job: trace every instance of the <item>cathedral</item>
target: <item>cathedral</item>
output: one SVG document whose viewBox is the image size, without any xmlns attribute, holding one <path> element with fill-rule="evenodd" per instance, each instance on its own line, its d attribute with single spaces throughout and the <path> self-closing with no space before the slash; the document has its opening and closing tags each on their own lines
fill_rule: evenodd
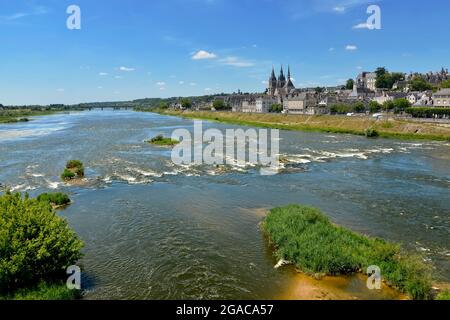
<svg viewBox="0 0 450 320">
<path fill-rule="evenodd" d="M 273 67 L 271 76 L 269 80 L 269 85 L 267 90 L 267 94 L 271 96 L 282 97 L 286 96 L 293 90 L 295 90 L 295 87 L 292 81 L 291 76 L 290 67 L 288 67 L 288 72 L 287 79 L 284 73 L 283 67 L 281 67 L 280 74 L 278 78 L 275 76 L 275 72 Z"/>
</svg>

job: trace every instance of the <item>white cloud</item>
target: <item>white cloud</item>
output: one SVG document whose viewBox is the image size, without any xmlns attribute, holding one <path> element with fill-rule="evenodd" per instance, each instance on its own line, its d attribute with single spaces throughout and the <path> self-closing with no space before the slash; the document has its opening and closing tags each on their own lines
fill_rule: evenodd
<svg viewBox="0 0 450 320">
<path fill-rule="evenodd" d="M 124 77 L 120 76 L 116 76 L 113 78 L 118 79 L 122 79 Z"/>
<path fill-rule="evenodd" d="M 65 92 L 65 89 L 63 88 L 59 88 L 55 91 L 60 92 Z"/>
<path fill-rule="evenodd" d="M 100 71 L 99 76 L 106 76 L 109 74 L 105 72 L 101 72 Z"/>
<path fill-rule="evenodd" d="M 190 86 L 197 86 L 197 83 L 193 82 L 192 83 L 191 81 Z"/>
<path fill-rule="evenodd" d="M 157 81 L 156 85 L 162 87 L 166 85 L 166 83 L 162 81 L 158 82 Z"/>
<path fill-rule="evenodd" d="M 359 24 L 358 24 L 352 27 L 354 29 L 370 29 L 370 26 L 366 23 L 361 23 Z"/>
<path fill-rule="evenodd" d="M 184 85 L 186 83 L 183 81 L 179 81 L 179 85 Z"/>
<path fill-rule="evenodd" d="M 341 6 L 336 6 L 338 7 L 334 7 L 333 10 L 334 12 L 341 13 L 345 13 L 346 9 L 345 7 Z"/>
<path fill-rule="evenodd" d="M 355 51 L 359 48 L 355 45 L 347 45 L 345 49 L 348 51 Z"/>
<path fill-rule="evenodd" d="M 210 92 L 213 90 L 210 88 L 205 88 L 205 90 L 204 88 L 205 92 Z"/>
<path fill-rule="evenodd" d="M 225 65 L 242 68 L 251 67 L 255 66 L 254 65 L 254 63 L 249 61 L 243 60 L 237 57 L 227 57 L 225 58 L 220 60 L 221 63 Z"/>
<path fill-rule="evenodd" d="M 97 89 L 103 89 L 103 86 L 98 86 Z"/>
<path fill-rule="evenodd" d="M 129 72 L 135 71 L 135 68 L 125 67 L 126 66 L 121 66 L 119 69 L 120 71 Z"/>
<path fill-rule="evenodd" d="M 47 8 L 46 8 L 42 6 L 36 6 L 38 7 L 34 7 L 31 11 L 25 12 L 19 12 L 12 14 L 4 16 L 0 16 L 0 20 L 8 21 L 12 21 L 24 18 L 31 16 L 35 16 L 47 14 L 48 12 Z"/>
<path fill-rule="evenodd" d="M 331 48 L 330 47 L 328 51 L 331 52 L 335 51 L 335 49 L 336 48 L 332 47 Z"/>
<path fill-rule="evenodd" d="M 213 59 L 217 58 L 217 55 L 213 53 L 205 51 L 206 50 L 201 50 L 193 54 L 192 59 L 194 60 L 198 60 Z"/>
</svg>

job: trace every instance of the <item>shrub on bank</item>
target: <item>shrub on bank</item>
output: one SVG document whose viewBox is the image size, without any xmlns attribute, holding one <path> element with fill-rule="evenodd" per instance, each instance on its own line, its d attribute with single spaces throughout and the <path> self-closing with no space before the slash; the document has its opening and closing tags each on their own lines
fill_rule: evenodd
<svg viewBox="0 0 450 320">
<path fill-rule="evenodd" d="M 0 288 L 1 294 L 8 294 L 13 293 L 20 289 L 32 287 L 43 281 L 50 283 L 65 276 L 65 272 L 67 267 L 77 262 L 81 257 L 82 242 L 68 225 L 66 220 L 56 215 L 52 207 L 48 202 L 31 199 L 26 194 L 24 198 L 19 193 L 13 194 L 8 192 L 0 197 Z"/>
<path fill-rule="evenodd" d="M 62 206 L 70 204 L 71 201 L 67 194 L 60 193 L 46 193 L 39 195 L 37 198 L 38 201 L 49 203 L 52 205 L 57 206 Z"/>
<path fill-rule="evenodd" d="M 378 137 L 379 135 L 378 131 L 372 128 L 370 128 L 365 130 L 365 136 L 369 138 L 371 138 Z"/>
<path fill-rule="evenodd" d="M 431 274 L 429 268 L 419 258 L 405 255 L 399 246 L 380 239 L 372 238 L 357 234 L 344 228 L 333 225 L 329 219 L 319 210 L 311 207 L 294 205 L 286 207 L 273 209 L 262 224 L 263 230 L 267 233 L 275 247 L 278 258 L 287 260 L 292 262 L 302 271 L 309 274 L 338 275 L 349 274 L 357 272 L 363 272 L 370 266 L 375 265 L 381 268 L 383 278 L 391 285 L 408 294 L 415 299 L 429 299 L 431 290 Z"/>
</svg>

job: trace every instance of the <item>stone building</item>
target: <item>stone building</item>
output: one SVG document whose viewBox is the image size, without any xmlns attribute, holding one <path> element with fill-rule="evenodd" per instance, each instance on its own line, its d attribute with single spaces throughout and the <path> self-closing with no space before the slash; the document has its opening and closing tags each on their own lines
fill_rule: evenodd
<svg viewBox="0 0 450 320">
<path fill-rule="evenodd" d="M 434 107 L 441 108 L 450 108 L 450 89 L 443 89 L 433 94 Z"/>
<path fill-rule="evenodd" d="M 274 69 L 272 69 L 271 75 L 269 79 L 267 93 L 270 96 L 274 97 L 278 97 L 281 102 L 285 96 L 286 96 L 294 90 L 296 89 L 292 81 L 290 67 L 288 68 L 288 72 L 287 79 L 284 73 L 283 67 L 281 67 L 280 73 L 277 80 Z"/>
<path fill-rule="evenodd" d="M 358 88 L 363 89 L 367 89 L 372 91 L 376 91 L 376 84 L 377 74 L 374 72 L 363 72 L 357 77 L 356 82 L 356 84 Z"/>
</svg>

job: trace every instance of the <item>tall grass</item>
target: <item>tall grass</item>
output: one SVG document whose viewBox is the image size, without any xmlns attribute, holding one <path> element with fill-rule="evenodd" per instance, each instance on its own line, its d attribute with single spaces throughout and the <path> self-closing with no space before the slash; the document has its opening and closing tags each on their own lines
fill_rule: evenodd
<svg viewBox="0 0 450 320">
<path fill-rule="evenodd" d="M 277 249 L 276 254 L 278 258 L 290 261 L 296 265 L 302 271 L 309 274 L 342 275 L 365 271 L 370 266 L 375 265 L 380 267 L 384 280 L 389 284 L 408 294 L 414 299 L 429 299 L 431 290 L 431 272 L 429 267 L 418 257 L 405 254 L 399 245 L 387 242 L 381 239 L 367 237 L 338 226 L 333 225 L 329 219 L 319 210 L 311 207 L 293 205 L 285 207 L 273 209 L 263 222 L 262 229 L 266 232 Z"/>
</svg>

